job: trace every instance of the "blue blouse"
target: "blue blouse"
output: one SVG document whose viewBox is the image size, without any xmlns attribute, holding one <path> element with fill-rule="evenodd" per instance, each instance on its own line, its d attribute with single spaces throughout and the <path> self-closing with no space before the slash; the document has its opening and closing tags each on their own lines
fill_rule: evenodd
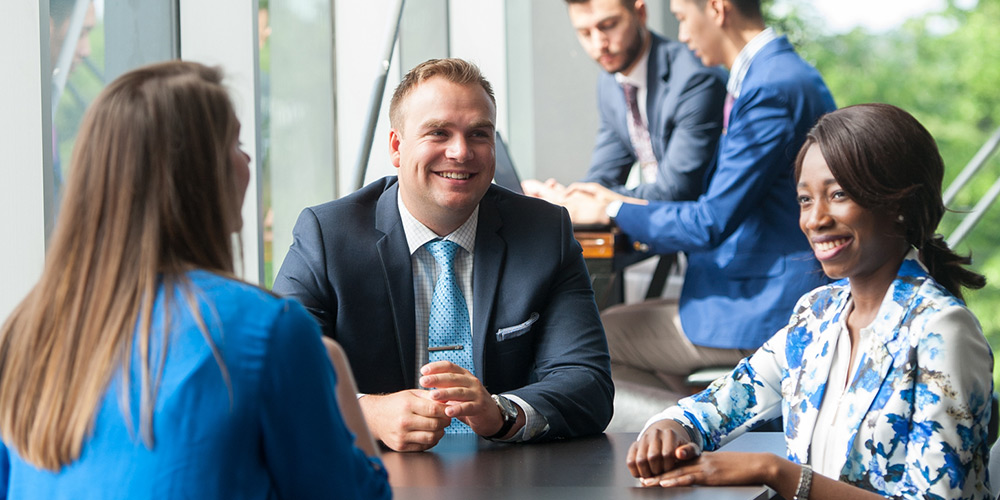
<svg viewBox="0 0 1000 500">
<path fill-rule="evenodd" d="M 156 499 L 389 498 L 391 493 L 384 468 L 353 445 L 354 437 L 344 425 L 335 397 L 335 373 L 320 339 L 319 329 L 303 307 L 293 300 L 276 298 L 264 290 L 201 270 L 188 273 L 202 317 L 223 360 L 228 380 L 194 320 L 183 294 L 178 290 L 172 300 L 168 350 L 156 396 L 153 423 L 155 445 L 148 449 L 138 434 L 140 400 L 138 347 L 133 348 L 129 408 L 131 425 L 124 419 L 122 405 L 122 370 L 117 370 L 97 411 L 92 435 L 85 441 L 80 459 L 56 472 L 41 470 L 23 461 L 14 450 L 0 445 L 0 498 L 91 499 Z M 163 291 L 161 287 L 154 309 L 154 324 L 150 357 L 156 374 L 163 329 Z"/>
</svg>

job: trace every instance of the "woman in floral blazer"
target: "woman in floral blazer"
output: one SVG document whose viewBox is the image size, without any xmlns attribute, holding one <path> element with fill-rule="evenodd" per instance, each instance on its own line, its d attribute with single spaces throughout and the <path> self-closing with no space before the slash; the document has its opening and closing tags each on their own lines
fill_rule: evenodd
<svg viewBox="0 0 1000 500">
<path fill-rule="evenodd" d="M 932 137 L 911 115 L 893 106 L 873 104 L 845 108 L 820 118 L 795 161 L 801 226 L 826 274 L 839 280 L 801 297 L 789 321 L 763 347 L 706 390 L 653 417 L 629 452 L 626 464 L 643 485 L 738 484 L 766 483 L 787 499 L 882 498 L 991 498 L 987 478 L 987 429 L 992 391 L 992 354 L 977 321 L 961 300 L 962 288 L 982 288 L 986 279 L 962 266 L 969 261 L 953 253 L 934 231 L 944 211 L 940 193 L 943 165 Z M 759 422 L 780 416 L 784 419 L 788 460 L 768 454 L 712 452 Z"/>
</svg>

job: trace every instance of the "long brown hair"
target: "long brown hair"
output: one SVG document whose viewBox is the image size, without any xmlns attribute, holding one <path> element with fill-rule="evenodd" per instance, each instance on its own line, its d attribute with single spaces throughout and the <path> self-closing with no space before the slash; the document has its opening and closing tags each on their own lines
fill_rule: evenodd
<svg viewBox="0 0 1000 500">
<path fill-rule="evenodd" d="M 70 177 L 41 278 L 0 329 L 0 435 L 28 463 L 54 471 L 78 458 L 114 370 L 120 367 L 125 376 L 121 403 L 127 408 L 130 366 L 134 341 L 141 365 L 140 430 L 147 447 L 153 447 L 152 416 L 159 376 L 149 366 L 162 368 L 168 337 L 163 334 L 160 363 L 150 360 L 152 310 L 158 287 L 163 285 L 165 301 L 182 289 L 189 305 L 195 305 L 184 272 L 196 268 L 232 275 L 233 255 L 231 235 L 240 216 L 229 153 L 239 128 L 219 70 L 195 63 L 175 61 L 141 67 L 122 76 L 103 89 L 86 114 L 75 146 Z M 196 309 L 192 309 L 227 381 L 229 377 Z M 169 317 L 165 317 L 164 331 L 169 331 Z M 128 423 L 131 411 L 122 411 Z"/>
<path fill-rule="evenodd" d="M 846 107 L 823 116 L 812 129 L 799 152 L 795 165 L 795 175 L 798 179 L 806 152 L 813 144 L 818 146 L 835 179 L 854 202 L 867 209 L 898 215 L 908 243 L 919 250 L 919 257 L 933 278 L 955 296 L 962 299 L 962 288 L 979 289 L 985 285 L 985 277 L 966 268 L 970 261 L 968 257 L 958 255 L 949 248 L 941 235 L 934 233 L 946 209 L 941 194 L 944 164 L 932 135 L 909 113 L 893 105 L 874 103 Z"/>
</svg>

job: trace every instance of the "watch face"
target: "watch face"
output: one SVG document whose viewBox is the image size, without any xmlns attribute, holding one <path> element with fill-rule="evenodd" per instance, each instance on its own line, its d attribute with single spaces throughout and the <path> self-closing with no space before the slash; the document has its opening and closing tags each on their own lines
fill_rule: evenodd
<svg viewBox="0 0 1000 500">
<path fill-rule="evenodd" d="M 493 398 L 499 407 L 505 420 L 512 420 L 517 418 L 518 411 L 515 405 L 508 399 L 502 396 L 493 395 Z"/>
</svg>

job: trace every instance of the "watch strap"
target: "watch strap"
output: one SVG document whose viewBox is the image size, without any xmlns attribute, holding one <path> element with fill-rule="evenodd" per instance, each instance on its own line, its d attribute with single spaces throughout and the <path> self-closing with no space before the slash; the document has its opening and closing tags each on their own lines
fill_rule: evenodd
<svg viewBox="0 0 1000 500">
<path fill-rule="evenodd" d="M 517 419 L 516 408 L 513 416 L 510 415 L 501 402 L 501 398 L 509 405 L 513 406 L 512 402 L 502 396 L 496 395 L 492 395 L 492 397 L 499 408 L 503 421 L 503 425 L 497 433 L 485 437 L 491 440 L 501 438 L 505 436 L 515 424 Z"/>
</svg>

